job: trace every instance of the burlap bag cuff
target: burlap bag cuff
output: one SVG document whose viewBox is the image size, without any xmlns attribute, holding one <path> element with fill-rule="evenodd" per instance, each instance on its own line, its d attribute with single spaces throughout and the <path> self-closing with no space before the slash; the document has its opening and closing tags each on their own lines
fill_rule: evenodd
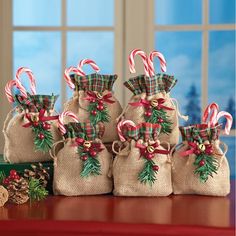
<svg viewBox="0 0 236 236">
<path fill-rule="evenodd" d="M 75 85 L 75 89 L 76 91 L 80 90 L 89 91 L 96 91 L 101 93 L 105 91 L 105 90 L 112 91 L 113 85 L 116 80 L 119 77 L 116 75 L 104 75 L 95 73 L 84 76 L 79 76 L 75 74 L 73 74 L 70 76 L 72 81 Z"/>
<path fill-rule="evenodd" d="M 164 92 L 168 93 L 174 87 L 177 82 L 177 79 L 176 79 L 172 76 L 165 74 L 156 74 L 156 75 L 152 77 L 148 77 L 144 75 L 140 75 L 136 77 L 130 79 L 123 84 L 135 95 L 141 94 L 142 93 L 146 93 L 148 97 L 156 94 L 160 92 Z"/>
</svg>

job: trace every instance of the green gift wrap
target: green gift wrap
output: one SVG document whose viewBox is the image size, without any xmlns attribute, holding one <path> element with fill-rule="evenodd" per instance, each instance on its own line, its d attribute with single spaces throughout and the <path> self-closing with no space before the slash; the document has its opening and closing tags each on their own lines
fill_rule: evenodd
<svg viewBox="0 0 236 236">
<path fill-rule="evenodd" d="M 31 164 L 37 165 L 37 163 L 22 163 L 12 164 L 4 161 L 3 155 L 1 153 L 0 155 L 0 170 L 1 172 L 2 170 L 7 177 L 10 173 L 10 170 L 14 169 L 15 170 L 21 175 L 23 175 L 25 169 L 30 169 L 31 171 Z M 41 162 L 44 167 L 49 167 L 48 173 L 49 171 L 50 178 L 49 180 L 46 188 L 49 192 L 51 194 L 53 193 L 52 189 L 53 177 L 53 161 L 50 161 L 46 162 Z"/>
</svg>

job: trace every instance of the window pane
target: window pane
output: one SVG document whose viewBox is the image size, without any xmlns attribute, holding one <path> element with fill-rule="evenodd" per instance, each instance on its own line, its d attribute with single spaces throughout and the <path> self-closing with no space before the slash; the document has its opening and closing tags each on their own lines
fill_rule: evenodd
<svg viewBox="0 0 236 236">
<path fill-rule="evenodd" d="M 210 0 L 210 23 L 215 24 L 230 23 L 234 23 L 235 21 L 235 0 Z"/>
<path fill-rule="evenodd" d="M 61 68 L 61 34 L 58 32 L 14 32 L 13 38 L 14 66 L 14 75 L 17 69 L 22 66 L 29 67 L 33 72 L 35 76 L 36 80 L 36 90 L 38 94 L 60 94 Z M 22 76 L 22 81 L 25 87 L 29 90 L 29 81 L 26 76 Z M 59 102 L 58 100 L 56 107 L 59 112 L 60 106 Z"/>
<path fill-rule="evenodd" d="M 163 53 L 166 59 L 167 63 L 167 74 L 173 74 L 178 80 L 178 81 L 172 92 L 172 97 L 175 97 L 180 102 L 181 111 L 186 113 L 189 117 L 189 123 L 196 123 L 200 122 L 200 117 L 201 113 L 200 109 L 201 95 L 201 32 L 157 32 L 155 40 L 155 49 Z M 156 72 L 160 70 L 159 60 L 155 59 L 155 64 Z"/>
<path fill-rule="evenodd" d="M 160 25 L 179 24 L 201 24 L 202 20 L 201 12 L 202 10 L 202 1 L 200 0 L 181 0 L 175 1 L 177 0 L 155 0 L 155 23 Z"/>
<path fill-rule="evenodd" d="M 220 106 L 221 110 L 226 110 L 232 114 L 235 118 L 235 31 L 210 31 L 209 52 L 209 88 L 208 86 L 209 102 L 217 102 Z M 235 122 L 234 127 L 235 129 Z"/>
<path fill-rule="evenodd" d="M 114 32 L 102 32 L 69 32 L 67 35 L 67 66 L 73 66 L 77 65 L 80 60 L 87 58 L 94 60 L 100 68 L 100 73 L 105 74 L 112 74 L 114 70 Z M 84 65 L 83 70 L 87 73 L 94 73 L 94 72 L 89 65 Z M 68 91 L 70 97 L 71 95 L 71 91 Z"/>
<path fill-rule="evenodd" d="M 235 137 L 233 136 L 229 136 L 227 137 L 221 137 L 221 141 L 225 142 L 228 146 L 228 153 L 227 151 L 226 156 L 229 162 L 230 170 L 230 177 L 233 179 L 235 179 Z"/>
<path fill-rule="evenodd" d="M 61 23 L 61 1 L 55 0 L 49 0 L 51 1 L 45 0 L 13 0 L 13 24 L 16 26 L 59 26 Z"/>
<path fill-rule="evenodd" d="M 68 0 L 67 15 L 67 24 L 70 26 L 113 26 L 114 10 L 114 0 Z"/>
</svg>

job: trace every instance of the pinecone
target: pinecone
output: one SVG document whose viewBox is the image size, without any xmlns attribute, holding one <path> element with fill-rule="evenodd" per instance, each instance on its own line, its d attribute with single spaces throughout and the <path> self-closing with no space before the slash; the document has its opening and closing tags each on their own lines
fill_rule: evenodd
<svg viewBox="0 0 236 236">
<path fill-rule="evenodd" d="M 31 166 L 32 170 L 26 169 L 24 171 L 24 177 L 28 179 L 30 179 L 32 178 L 40 180 L 40 182 L 44 188 L 45 187 L 47 186 L 47 183 L 50 177 L 48 171 L 51 168 L 47 167 L 42 167 L 44 166 L 40 163 L 38 163 L 38 166 L 32 164 Z"/>
<path fill-rule="evenodd" d="M 7 188 L 9 195 L 9 201 L 18 204 L 22 204 L 28 201 L 29 197 L 28 192 L 29 194 L 29 184 L 27 180 L 22 177 L 19 179 L 10 180 L 9 185 L 8 183 Z"/>
</svg>

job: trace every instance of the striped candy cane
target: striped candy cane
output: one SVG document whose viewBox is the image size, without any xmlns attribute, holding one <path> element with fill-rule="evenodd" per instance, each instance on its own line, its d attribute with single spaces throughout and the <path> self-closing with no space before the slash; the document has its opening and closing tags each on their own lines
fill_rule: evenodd
<svg viewBox="0 0 236 236">
<path fill-rule="evenodd" d="M 100 69 L 96 63 L 94 63 L 96 62 L 90 59 L 84 59 L 80 61 L 77 67 L 79 70 L 83 71 L 82 68 L 85 64 L 89 64 L 97 74 L 100 70 Z"/>
<path fill-rule="evenodd" d="M 24 95 L 22 94 L 26 94 L 27 95 L 25 88 L 23 87 L 19 81 L 18 82 L 17 84 L 16 80 L 12 80 L 8 82 L 5 87 L 5 93 L 7 98 L 10 103 L 13 103 L 14 102 L 14 98 L 12 94 L 12 90 L 15 85 L 18 89 L 19 89 L 22 96 Z"/>
<path fill-rule="evenodd" d="M 161 71 L 164 72 L 166 72 L 166 61 L 162 53 L 161 53 L 157 51 L 152 51 L 149 56 L 148 58 L 149 68 L 149 73 L 152 77 L 153 76 L 155 75 L 154 62 L 153 64 L 154 57 L 157 57 L 159 59 L 161 67 Z"/>
<path fill-rule="evenodd" d="M 120 139 L 122 142 L 126 141 L 125 137 L 123 136 L 122 129 L 124 125 L 129 125 L 135 127 L 136 127 L 135 123 L 133 121 L 129 120 L 124 120 L 120 121 L 117 125 L 117 129 L 118 135 Z"/>
<path fill-rule="evenodd" d="M 58 127 L 62 135 L 63 135 L 67 132 L 66 131 L 64 124 L 64 118 L 65 116 L 70 117 L 75 121 L 78 122 L 78 120 L 77 116 L 73 113 L 69 111 L 65 111 L 63 112 L 59 115 L 58 122 Z"/>
<path fill-rule="evenodd" d="M 35 95 L 36 93 L 36 84 L 34 76 L 32 71 L 28 68 L 24 67 L 20 67 L 17 71 L 16 73 L 16 77 L 17 87 L 21 88 L 19 87 L 23 86 L 19 83 L 20 79 L 20 76 L 24 73 L 26 73 L 28 76 L 30 80 L 30 88 L 32 95 Z M 27 97 L 27 93 L 23 93 L 22 96 Z"/>
<path fill-rule="evenodd" d="M 205 110 L 202 118 L 202 122 L 205 123 L 206 123 L 207 119 L 209 118 L 208 125 L 210 126 L 214 126 L 214 123 L 216 119 L 217 115 L 219 111 L 219 107 L 218 104 L 214 103 L 212 103 L 208 105 Z M 210 114 L 211 112 L 211 116 Z M 210 118 L 208 117 L 210 116 Z"/>
<path fill-rule="evenodd" d="M 74 90 L 75 86 L 70 77 L 70 73 L 73 72 L 78 75 L 81 76 L 85 76 L 85 73 L 80 69 L 72 66 L 70 67 L 66 69 L 65 69 L 64 73 L 64 77 L 66 82 L 72 90 L 73 88 Z"/>
<path fill-rule="evenodd" d="M 128 59 L 129 61 L 129 67 L 130 73 L 134 73 L 136 72 L 135 67 L 134 57 L 137 55 L 141 56 L 144 66 L 144 69 L 145 75 L 149 77 L 150 76 L 149 73 L 149 69 L 148 58 L 145 52 L 144 52 L 140 49 L 136 49 L 132 50 L 130 54 Z"/>
<path fill-rule="evenodd" d="M 218 113 L 214 122 L 214 126 L 217 122 L 218 124 L 218 122 L 221 117 L 225 117 L 226 118 L 225 133 L 225 134 L 229 135 L 232 125 L 233 121 L 232 115 L 230 113 L 223 111 L 222 111 Z"/>
</svg>

